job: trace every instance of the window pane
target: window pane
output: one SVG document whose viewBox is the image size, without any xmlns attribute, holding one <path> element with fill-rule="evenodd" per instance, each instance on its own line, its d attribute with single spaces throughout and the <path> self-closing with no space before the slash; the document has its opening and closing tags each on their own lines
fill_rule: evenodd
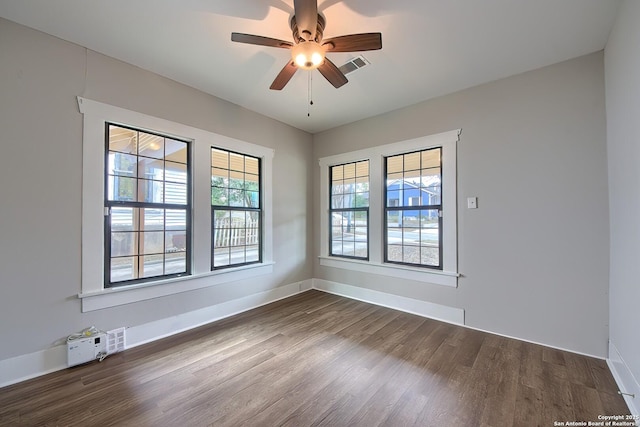
<svg viewBox="0 0 640 427">
<path fill-rule="evenodd" d="M 214 168 L 229 169 L 229 155 L 227 151 L 222 150 L 212 149 L 212 167 Z"/>
<path fill-rule="evenodd" d="M 138 178 L 150 180 L 164 180 L 164 163 L 162 160 L 147 158 L 140 157 L 138 165 Z"/>
<path fill-rule="evenodd" d="M 164 138 L 159 136 L 146 133 L 142 132 L 139 132 L 139 136 L 138 153 L 140 156 L 149 157 L 160 159 L 164 159 Z"/>
<path fill-rule="evenodd" d="M 229 153 L 229 169 L 233 171 L 237 171 L 244 172 L 244 156 L 236 153 Z"/>
<path fill-rule="evenodd" d="M 111 234 L 111 257 L 116 257 L 136 255 L 136 239 L 137 233 L 129 232 L 117 232 Z"/>
<path fill-rule="evenodd" d="M 368 179 L 369 173 L 369 161 L 362 161 L 357 163 L 356 164 L 356 177 L 367 177 Z"/>
<path fill-rule="evenodd" d="M 179 141 L 165 138 L 165 159 L 169 161 L 187 164 L 187 143 L 183 141 Z"/>
<path fill-rule="evenodd" d="M 164 252 L 164 232 L 142 232 L 142 239 L 140 251 L 141 254 L 156 254 Z"/>
<path fill-rule="evenodd" d="M 435 149 L 426 150 L 421 153 L 422 161 L 422 168 L 440 167 L 440 159 L 441 151 L 440 147 Z"/>
<path fill-rule="evenodd" d="M 245 172 L 257 176 L 259 175 L 259 162 L 257 158 L 254 158 L 246 156 L 245 159 Z"/>
<path fill-rule="evenodd" d="M 163 203 L 164 199 L 164 193 L 163 195 L 164 186 L 164 182 L 160 181 L 138 180 L 138 201 L 146 203 Z"/>
<path fill-rule="evenodd" d="M 211 190 L 212 194 L 212 206 L 228 206 L 229 202 L 229 190 L 225 188 L 214 187 L 213 186 Z"/>
<path fill-rule="evenodd" d="M 143 230 L 145 231 L 164 230 L 165 225 L 164 214 L 164 209 L 142 209 L 142 217 Z"/>
<path fill-rule="evenodd" d="M 401 262 L 403 261 L 402 252 L 402 246 L 400 245 L 388 245 L 387 250 L 387 255 L 388 261 L 395 262 Z"/>
<path fill-rule="evenodd" d="M 176 204 L 187 205 L 187 185 L 183 184 L 176 183 L 170 182 L 165 182 L 165 203 L 172 204 Z"/>
<path fill-rule="evenodd" d="M 230 263 L 230 249 L 228 248 L 216 248 L 214 251 L 214 267 L 228 266 Z"/>
<path fill-rule="evenodd" d="M 331 197 L 331 208 L 334 209 L 340 209 L 344 207 L 343 204 L 344 195 L 335 195 Z"/>
<path fill-rule="evenodd" d="M 184 164 L 166 161 L 165 164 L 165 180 L 173 182 L 187 184 L 187 166 L 188 165 Z"/>
<path fill-rule="evenodd" d="M 368 207 L 369 205 L 369 192 L 364 192 L 362 193 L 357 193 L 355 196 L 355 206 L 356 208 L 363 207 Z"/>
<path fill-rule="evenodd" d="M 405 172 L 410 171 L 419 170 L 421 163 L 421 154 L 418 152 L 414 153 L 406 154 L 404 156 L 404 165 L 403 169 Z"/>
<path fill-rule="evenodd" d="M 232 178 L 230 178 L 229 181 L 228 188 L 236 190 L 240 190 L 244 189 L 244 179 Z M 231 174 L 233 175 L 234 173 L 232 170 Z"/>
<path fill-rule="evenodd" d="M 338 256 L 345 255 L 343 254 L 342 245 L 342 240 L 338 239 L 334 239 L 333 241 L 332 239 L 331 255 Z"/>
<path fill-rule="evenodd" d="M 108 156 L 108 175 L 114 175 L 132 177 L 136 176 L 137 165 L 136 160 L 136 156 L 125 154 L 120 153 L 110 152 Z"/>
<path fill-rule="evenodd" d="M 186 258 L 186 252 L 180 253 L 170 253 L 165 255 L 165 274 L 176 274 L 183 273 L 187 271 Z"/>
<path fill-rule="evenodd" d="M 401 226 L 401 221 L 402 215 L 401 211 L 388 211 L 387 214 L 387 228 L 391 228 L 394 227 L 396 228 Z"/>
<path fill-rule="evenodd" d="M 111 228 L 112 232 L 117 231 L 130 231 L 137 230 L 137 222 L 134 217 L 134 213 L 137 213 L 137 209 L 122 207 L 111 207 Z"/>
<path fill-rule="evenodd" d="M 241 207 L 245 206 L 245 193 L 243 190 L 235 189 L 230 189 L 229 192 L 229 205 L 235 207 Z"/>
<path fill-rule="evenodd" d="M 166 226 L 167 230 L 187 230 L 187 218 L 185 209 L 179 210 L 168 209 L 165 214 L 166 216 Z"/>
<path fill-rule="evenodd" d="M 245 189 L 248 190 L 255 191 L 259 191 L 260 187 L 259 180 L 259 176 L 257 175 L 252 175 L 248 174 L 246 175 L 245 176 Z"/>
<path fill-rule="evenodd" d="M 110 282 L 119 282 L 128 280 L 132 280 L 136 278 L 135 271 L 135 265 L 138 257 L 128 257 L 124 258 L 115 258 L 111 259 L 110 268 Z"/>
<path fill-rule="evenodd" d="M 421 264 L 435 267 L 439 267 L 439 249 L 436 247 L 423 247 L 421 253 Z"/>
<path fill-rule="evenodd" d="M 332 166 L 331 169 L 331 179 L 334 181 L 340 181 L 344 179 L 344 168 L 343 164 L 338 166 Z"/>
<path fill-rule="evenodd" d="M 140 271 L 141 269 L 140 276 L 142 278 L 160 276 L 164 274 L 164 255 L 147 255 L 140 257 Z"/>
<path fill-rule="evenodd" d="M 387 200 L 386 198 L 387 207 L 398 207 L 403 206 L 402 202 L 401 193 L 399 190 L 395 190 L 391 189 L 392 190 L 387 190 Z M 393 188 L 395 187 L 390 187 Z"/>
<path fill-rule="evenodd" d="M 403 156 L 399 155 L 401 156 L 398 156 L 388 157 L 386 162 L 387 166 L 387 174 L 391 174 L 395 173 L 402 172 L 403 168 Z"/>
<path fill-rule="evenodd" d="M 112 125 L 109 125 L 109 145 L 108 149 L 111 151 L 115 151 L 123 153 L 136 154 L 137 152 L 137 131 L 132 130 Z"/>
<path fill-rule="evenodd" d="M 246 249 L 246 262 L 255 262 L 259 261 L 259 246 L 255 245 L 251 245 L 253 246 L 247 246 Z"/>
<path fill-rule="evenodd" d="M 255 191 L 249 191 L 245 192 L 245 207 L 259 208 L 259 192 Z"/>
<path fill-rule="evenodd" d="M 119 176 L 109 176 L 108 179 L 107 200 L 112 201 L 135 201 L 136 197 L 136 179 Z"/>
<path fill-rule="evenodd" d="M 212 168 L 212 186 L 223 187 L 229 187 L 229 171 L 225 169 L 216 168 Z"/>
<path fill-rule="evenodd" d="M 355 178 L 356 168 L 355 163 L 344 164 L 344 179 L 353 179 Z"/>
</svg>

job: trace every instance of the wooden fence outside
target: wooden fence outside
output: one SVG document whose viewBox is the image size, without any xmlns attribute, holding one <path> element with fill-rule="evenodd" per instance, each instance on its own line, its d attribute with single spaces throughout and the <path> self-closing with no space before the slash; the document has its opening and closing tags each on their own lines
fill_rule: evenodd
<svg viewBox="0 0 640 427">
<path fill-rule="evenodd" d="M 255 245 L 259 244 L 259 220 L 248 220 L 246 221 L 235 219 L 224 218 L 215 220 L 214 225 L 214 247 L 223 247 L 246 246 Z"/>
</svg>

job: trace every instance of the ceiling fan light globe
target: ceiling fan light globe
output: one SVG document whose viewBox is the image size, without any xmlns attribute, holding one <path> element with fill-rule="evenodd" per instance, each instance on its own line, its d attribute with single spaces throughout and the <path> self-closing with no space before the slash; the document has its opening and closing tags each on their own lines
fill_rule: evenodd
<svg viewBox="0 0 640 427">
<path fill-rule="evenodd" d="M 292 59 L 298 67 L 305 69 L 316 69 L 324 62 L 324 49 L 317 43 L 312 41 L 310 42 L 300 42 L 292 48 Z"/>
<path fill-rule="evenodd" d="M 324 57 L 321 53 L 317 52 L 314 52 L 311 57 L 311 61 L 313 64 L 316 67 L 320 65 L 324 59 Z"/>
</svg>

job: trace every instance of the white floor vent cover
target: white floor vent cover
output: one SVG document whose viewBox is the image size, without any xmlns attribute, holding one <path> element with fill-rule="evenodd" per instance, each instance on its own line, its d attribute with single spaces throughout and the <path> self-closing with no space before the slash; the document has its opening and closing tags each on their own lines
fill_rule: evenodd
<svg viewBox="0 0 640 427">
<path fill-rule="evenodd" d="M 119 352 L 125 350 L 126 346 L 125 328 L 124 327 L 108 331 L 107 332 L 107 354 L 111 354 Z"/>
</svg>

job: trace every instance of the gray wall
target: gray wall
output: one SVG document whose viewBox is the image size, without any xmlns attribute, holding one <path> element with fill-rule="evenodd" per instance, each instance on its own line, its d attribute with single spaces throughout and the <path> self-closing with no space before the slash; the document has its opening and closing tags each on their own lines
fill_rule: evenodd
<svg viewBox="0 0 640 427">
<path fill-rule="evenodd" d="M 314 135 L 315 189 L 320 185 L 317 158 L 461 128 L 462 133 L 458 148 L 458 230 L 459 270 L 463 275 L 457 289 L 329 268 L 315 264 L 314 277 L 464 309 L 468 326 L 602 357 L 607 356 L 608 316 L 607 300 L 609 260 L 607 169 L 603 52 L 593 54 L 480 86 Z M 478 210 L 466 210 L 466 199 L 470 196 L 478 196 Z M 317 218 L 315 222 L 315 241 L 321 240 Z M 314 211 L 319 210 L 319 199 L 316 194 Z"/>
<path fill-rule="evenodd" d="M 638 337 L 640 290 L 638 283 L 640 268 L 638 257 L 640 253 L 640 56 L 640 43 L 640 1 L 625 1 L 620 7 L 616 24 L 610 35 L 605 54 L 607 111 L 607 143 L 609 171 L 609 192 L 611 237 L 610 274 L 610 338 L 635 378 L 636 384 L 640 379 L 640 341 Z"/>
<path fill-rule="evenodd" d="M 312 276 L 312 263 L 307 255 L 312 249 L 311 207 L 312 173 L 308 167 L 312 160 L 312 138 L 309 134 L 167 79 L 25 27 L 0 19 L 0 296 L 0 360 L 48 348 L 57 340 L 92 324 L 106 330 L 121 326 L 133 326 L 171 317 L 233 299 L 307 279 Z M 80 292 L 81 228 L 82 115 L 78 111 L 76 99 L 78 95 L 264 146 L 274 148 L 274 274 L 243 282 L 237 282 L 118 307 L 82 314 L 76 294 Z"/>
</svg>

